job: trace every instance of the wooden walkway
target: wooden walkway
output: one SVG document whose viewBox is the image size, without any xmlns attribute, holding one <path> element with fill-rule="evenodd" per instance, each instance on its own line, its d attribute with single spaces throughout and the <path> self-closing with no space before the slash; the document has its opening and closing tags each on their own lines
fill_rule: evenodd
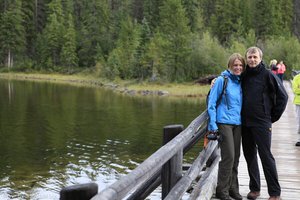
<svg viewBox="0 0 300 200">
<path fill-rule="evenodd" d="M 289 96 L 288 104 L 286 109 L 283 115 L 279 121 L 273 124 L 272 139 L 272 151 L 276 161 L 279 180 L 282 190 L 281 196 L 282 200 L 300 200 L 300 147 L 296 147 L 295 144 L 298 138 L 297 131 L 297 124 L 296 120 L 295 107 L 293 104 L 293 93 L 289 82 L 285 81 L 284 84 Z M 247 169 L 246 162 L 242 154 L 240 158 L 239 171 L 240 193 L 247 200 L 246 196 L 249 191 L 248 182 L 249 184 L 249 179 Z M 261 195 L 257 200 L 265 200 L 269 198 L 267 187 L 262 168 L 260 161 L 260 171 L 262 188 L 261 189 Z"/>
</svg>

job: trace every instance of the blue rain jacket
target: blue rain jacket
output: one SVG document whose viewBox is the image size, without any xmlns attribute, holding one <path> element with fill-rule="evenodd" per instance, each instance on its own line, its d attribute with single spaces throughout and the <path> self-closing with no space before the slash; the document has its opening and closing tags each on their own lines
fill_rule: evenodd
<svg viewBox="0 0 300 200">
<path fill-rule="evenodd" d="M 210 92 L 208 99 L 208 107 L 207 107 L 209 118 L 208 131 L 214 131 L 218 130 L 217 123 L 233 125 L 241 125 L 241 119 L 242 97 L 242 93 L 240 76 L 235 75 L 231 74 L 229 70 L 225 70 L 220 74 L 228 77 L 228 82 L 224 94 L 223 94 L 219 105 L 216 104 L 222 92 L 223 88 L 224 81 L 224 77 L 220 76 L 217 78 Z"/>
</svg>

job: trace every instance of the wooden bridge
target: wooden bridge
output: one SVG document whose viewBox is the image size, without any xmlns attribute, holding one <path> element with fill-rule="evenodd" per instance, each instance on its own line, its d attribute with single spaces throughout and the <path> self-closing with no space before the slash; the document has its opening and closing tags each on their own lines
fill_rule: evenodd
<svg viewBox="0 0 300 200">
<path fill-rule="evenodd" d="M 217 142 L 210 142 L 207 148 L 202 150 L 199 155 L 186 171 L 183 171 L 182 160 L 184 153 L 186 152 L 204 136 L 206 128 L 207 114 L 206 111 L 199 116 L 185 129 L 180 125 L 168 126 L 164 128 L 164 141 L 165 145 L 155 152 L 135 169 L 118 181 L 98 193 L 98 186 L 94 183 L 71 186 L 61 189 L 60 196 L 60 200 L 83 200 L 90 199 L 94 200 L 145 199 L 152 199 L 147 196 L 160 185 L 162 186 L 162 199 L 176 200 L 182 198 L 191 200 L 196 199 L 200 200 L 215 199 L 214 194 L 217 178 L 218 162 L 220 158 L 217 146 Z M 289 95 L 289 100 L 286 110 L 280 120 L 273 124 L 272 145 L 272 151 L 276 160 L 279 179 L 282 188 L 282 192 L 281 196 L 283 200 L 296 200 L 300 199 L 300 147 L 296 147 L 295 144 L 298 138 L 297 131 L 297 127 L 294 104 L 292 104 L 293 96 L 289 82 L 285 82 L 284 84 Z M 249 191 L 248 184 L 249 181 L 245 159 L 241 153 L 239 171 L 240 192 L 244 199 Z M 269 197 L 262 169 L 260 165 L 262 182 L 261 195 L 257 200 L 268 199 Z"/>
</svg>

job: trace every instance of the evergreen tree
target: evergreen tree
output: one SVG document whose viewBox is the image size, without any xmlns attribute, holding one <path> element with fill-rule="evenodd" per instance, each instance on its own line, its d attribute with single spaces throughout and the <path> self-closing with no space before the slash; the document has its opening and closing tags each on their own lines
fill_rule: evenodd
<svg viewBox="0 0 300 200">
<path fill-rule="evenodd" d="M 63 16 L 61 0 L 54 0 L 48 5 L 49 7 L 49 12 L 48 21 L 42 35 L 41 40 L 43 40 L 43 44 L 40 50 L 42 51 L 41 58 L 43 67 L 50 67 L 59 66 L 60 64 L 60 55 L 62 47 L 63 41 L 63 34 L 65 33 L 64 24 L 64 20 Z"/>
<path fill-rule="evenodd" d="M 76 52 L 76 33 L 75 31 L 73 19 L 71 14 L 69 14 L 69 16 L 67 18 L 67 23 L 66 32 L 64 36 L 64 43 L 62 47 L 61 58 L 61 63 L 63 66 L 67 66 L 69 72 L 71 71 L 70 67 L 76 67 L 78 64 L 78 58 Z"/>
<path fill-rule="evenodd" d="M 109 53 L 114 47 L 114 35 L 111 21 L 112 19 L 112 14 L 108 4 L 106 0 L 102 0 L 98 1 L 94 0 L 90 1 L 85 0 L 79 12 L 79 9 L 74 10 L 80 14 L 80 15 L 76 17 L 75 23 L 77 23 L 77 28 L 78 32 L 77 37 L 78 49 L 79 61 L 79 65 L 83 67 L 89 67 L 94 66 L 98 57 L 106 57 Z M 102 53 L 104 55 L 98 55 Z"/>
<path fill-rule="evenodd" d="M 146 18 L 145 18 L 142 20 L 140 38 L 140 43 L 137 49 L 136 58 L 138 63 L 137 64 L 135 67 L 136 68 L 134 71 L 134 77 L 137 77 L 143 80 L 143 79 L 148 77 L 151 76 L 151 70 L 148 64 L 143 62 L 146 60 L 144 59 L 146 51 L 147 45 L 149 43 L 152 36 L 152 35 L 149 24 Z"/>
<path fill-rule="evenodd" d="M 78 66 L 78 62 L 77 49 L 76 33 L 73 16 L 74 12 L 74 8 L 73 1 L 71 0 L 65 0 L 62 5 L 64 9 L 63 8 L 64 13 L 65 19 L 64 25 L 66 28 L 66 32 L 64 33 L 63 44 L 61 53 L 60 58 L 61 56 L 61 65 L 68 67 L 68 72 L 70 73 L 71 71 L 71 67 L 76 67 Z"/>
<path fill-rule="evenodd" d="M 249 32 L 251 29 L 253 32 L 255 24 L 251 21 L 255 20 L 254 16 L 255 14 L 255 12 L 253 12 L 254 8 L 254 6 L 252 2 L 252 0 L 246 0 L 244 1 L 240 1 L 240 4 L 239 9 L 240 7 L 242 12 L 241 19 L 242 26 L 240 26 L 241 31 L 240 29 L 241 35 L 242 37 L 246 37 L 246 36 Z"/>
<path fill-rule="evenodd" d="M 280 28 L 282 34 L 284 35 L 288 35 L 288 36 L 292 33 L 292 29 L 293 17 L 295 14 L 293 12 L 293 1 L 291 0 L 281 0 L 280 3 L 281 7 L 280 14 L 281 12 L 282 22 L 282 26 Z"/>
<path fill-rule="evenodd" d="M 275 16 L 276 10 L 276 6 L 274 1 L 277 1 L 275 0 L 255 0 L 254 3 L 256 12 L 253 21 L 254 19 L 253 24 L 255 21 L 255 32 L 258 40 L 260 40 L 264 41 L 268 36 L 275 35 L 278 30 L 278 29 L 277 25 L 280 24 L 280 19 L 277 14 Z"/>
<path fill-rule="evenodd" d="M 239 0 L 217 0 L 215 6 L 216 10 L 211 19 L 211 25 L 213 34 L 216 36 L 223 45 L 229 45 L 231 36 L 239 30 L 241 25 L 241 17 L 242 15 L 240 7 L 239 9 L 240 4 Z"/>
<path fill-rule="evenodd" d="M 208 31 L 203 33 L 200 38 L 194 38 L 193 43 L 194 43 L 190 61 L 189 60 L 192 69 L 190 71 L 190 76 L 196 79 L 196 78 L 204 76 L 207 74 L 218 74 L 223 70 L 227 63 L 226 62 L 229 56 L 225 49 L 219 42 L 216 38 L 212 37 L 212 36 Z"/>
<path fill-rule="evenodd" d="M 269 31 L 270 32 L 265 35 L 269 36 L 279 36 L 283 27 L 283 20 L 281 11 L 282 11 L 281 3 L 279 2 L 282 0 L 274 0 L 274 5 L 270 6 L 269 13 L 271 19 L 269 23 L 272 23 L 267 25 L 268 26 L 272 28 L 268 29 Z"/>
<path fill-rule="evenodd" d="M 186 64 L 187 58 L 190 53 L 191 47 L 191 32 L 188 26 L 188 21 L 183 5 L 181 4 L 181 0 L 166 0 L 161 8 L 160 13 L 161 24 L 159 26 L 159 30 L 163 39 L 165 42 L 163 46 L 163 60 L 165 67 L 165 74 L 168 80 L 173 81 L 178 81 L 186 79 L 187 68 Z"/>
<path fill-rule="evenodd" d="M 70 69 L 78 66 L 83 68 L 92 67 L 97 63 L 109 77 L 134 78 L 139 78 L 143 79 L 151 77 L 155 79 L 159 76 L 162 80 L 177 81 L 193 78 L 205 72 L 209 72 L 208 68 L 211 67 L 211 62 L 201 62 L 201 69 L 197 66 L 198 52 L 208 51 L 211 45 L 206 45 L 204 41 L 215 41 L 208 44 L 216 44 L 215 36 L 227 51 L 231 51 L 235 49 L 243 49 L 243 45 L 248 46 L 252 45 L 273 46 L 267 43 L 296 35 L 300 37 L 297 28 L 300 4 L 294 0 L 0 0 L 0 64 L 8 66 L 37 64 L 45 68 L 66 66 Z M 219 56 L 225 54 L 222 48 L 217 48 Z M 278 55 L 282 56 L 288 54 L 278 51 Z M 212 63 L 222 60 L 221 57 Z"/>
<path fill-rule="evenodd" d="M 36 23 L 35 6 L 35 2 L 38 0 L 30 0 L 26 1 L 23 1 L 22 6 L 22 10 L 24 18 L 23 22 L 25 30 L 26 46 L 26 56 L 31 59 L 34 59 L 35 49 L 35 40 L 37 36 Z"/>
<path fill-rule="evenodd" d="M 138 48 L 140 43 L 140 27 L 135 21 L 134 23 L 129 15 L 127 19 L 122 22 L 119 37 L 117 42 L 117 46 L 112 52 L 109 59 L 113 57 L 115 61 L 113 65 L 114 66 L 109 66 L 113 71 L 116 67 L 119 73 L 119 77 L 123 79 L 136 78 L 138 77 L 133 77 L 134 73 L 135 66 L 137 65 L 137 56 L 136 58 Z"/>
<path fill-rule="evenodd" d="M 13 67 L 15 61 L 21 61 L 24 55 L 25 41 L 25 33 L 24 28 L 22 23 L 21 0 L 16 0 L 7 4 L 6 5 L 7 10 L 5 10 L 1 17 L 0 34 L 0 39 L 2 58 L 5 60 L 1 61 L 9 68 Z"/>
<path fill-rule="evenodd" d="M 42 32 L 46 25 L 49 11 L 49 7 L 48 6 L 51 1 L 52 0 L 34 0 L 34 12 L 35 18 L 34 16 L 35 22 L 35 26 L 37 33 L 42 33 Z M 25 0 L 24 0 L 22 1 L 27 1 Z"/>
<path fill-rule="evenodd" d="M 166 0 L 144 0 L 144 16 L 147 20 L 149 22 L 149 26 L 151 31 L 154 32 L 154 31 L 159 24 L 160 22 L 160 8 L 163 3 Z"/>
<path fill-rule="evenodd" d="M 8 8 L 10 1 L 8 0 L 0 0 L 0 13 L 4 13 Z"/>
<path fill-rule="evenodd" d="M 209 27 L 211 22 L 211 18 L 214 13 L 215 15 L 216 9 L 215 10 L 216 1 L 218 0 L 199 0 L 200 2 L 200 6 L 203 14 L 202 18 L 203 16 L 203 22 L 206 27 Z"/>
<path fill-rule="evenodd" d="M 152 81 L 156 81 L 159 79 L 164 80 L 162 79 L 166 76 L 164 71 L 163 56 L 163 46 L 165 46 L 165 42 L 159 32 L 156 32 L 154 35 L 146 45 L 145 48 L 145 53 L 141 60 L 141 67 L 146 70 L 145 71 L 149 73 L 150 79 Z"/>
<path fill-rule="evenodd" d="M 144 0 L 132 0 L 132 16 L 134 20 L 135 18 L 138 22 L 142 22 L 142 21 L 144 17 L 144 7 L 143 3 L 144 5 Z"/>
<path fill-rule="evenodd" d="M 189 22 L 188 24 L 192 32 L 200 32 L 203 27 L 202 10 L 200 9 L 200 5 L 199 0 L 183 0 L 183 5 L 186 11 L 187 16 L 189 20 Z"/>
</svg>

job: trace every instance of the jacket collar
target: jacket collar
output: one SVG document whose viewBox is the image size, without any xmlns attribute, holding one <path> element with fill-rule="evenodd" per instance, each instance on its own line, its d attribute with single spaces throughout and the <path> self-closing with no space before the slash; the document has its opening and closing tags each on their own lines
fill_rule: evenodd
<svg viewBox="0 0 300 200">
<path fill-rule="evenodd" d="M 252 68 L 247 65 L 246 66 L 246 70 L 244 71 L 248 74 L 250 74 L 254 75 L 259 73 L 265 68 L 265 64 L 261 61 L 256 67 Z"/>
<path fill-rule="evenodd" d="M 226 70 L 221 74 L 224 75 L 228 77 L 232 80 L 240 80 L 240 75 L 236 75 L 232 74 L 232 72 L 228 69 Z"/>
</svg>

